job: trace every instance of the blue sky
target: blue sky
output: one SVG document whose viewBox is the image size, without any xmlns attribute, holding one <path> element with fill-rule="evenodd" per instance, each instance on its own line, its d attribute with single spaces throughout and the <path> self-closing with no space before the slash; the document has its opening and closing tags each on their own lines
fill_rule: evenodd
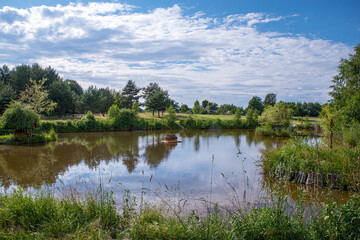
<svg viewBox="0 0 360 240">
<path fill-rule="evenodd" d="M 312 101 L 327 102 L 331 77 L 335 75 L 340 58 L 348 56 L 360 41 L 360 1 L 351 0 L 337 1 L 281 1 L 277 0 L 269 1 L 232 1 L 228 0 L 216 1 L 133 0 L 123 1 L 70 1 L 40 0 L 27 1 L 13 0 L 1 0 L 0 8 L 0 64 L 6 64 L 12 67 L 22 63 L 30 64 L 37 62 L 45 67 L 50 65 L 58 71 L 64 79 L 68 78 L 77 80 L 84 88 L 94 84 L 100 87 L 122 88 L 129 78 L 142 87 L 155 81 L 168 90 L 171 96 L 180 103 L 192 104 L 195 99 L 202 100 L 206 99 L 220 103 L 230 103 L 245 107 L 252 96 L 257 95 L 263 98 L 268 93 L 277 93 L 278 100 L 295 101 Z"/>
</svg>

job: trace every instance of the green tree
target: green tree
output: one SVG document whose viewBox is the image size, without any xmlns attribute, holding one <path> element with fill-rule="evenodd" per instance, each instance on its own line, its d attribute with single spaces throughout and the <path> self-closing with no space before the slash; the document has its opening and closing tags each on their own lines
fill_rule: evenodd
<svg viewBox="0 0 360 240">
<path fill-rule="evenodd" d="M 98 100 L 98 112 L 99 112 L 104 116 L 105 114 L 112 105 L 114 103 L 114 99 L 115 91 L 111 90 L 108 86 L 107 88 L 100 88 L 97 93 L 96 96 L 96 97 Z"/>
<path fill-rule="evenodd" d="M 119 109 L 120 107 L 120 93 L 118 92 L 116 92 L 115 97 L 114 103 Z"/>
<path fill-rule="evenodd" d="M 258 119 L 259 114 L 257 110 L 256 109 L 254 110 L 250 108 L 247 112 L 246 116 L 246 120 L 247 126 L 251 128 L 255 128 L 259 124 Z"/>
<path fill-rule="evenodd" d="M 257 96 L 255 96 L 249 101 L 248 105 L 247 110 L 251 109 L 256 110 L 260 113 L 262 113 L 263 109 L 263 106 L 261 98 Z"/>
<path fill-rule="evenodd" d="M 76 94 L 76 95 L 81 96 L 83 94 L 83 90 L 81 86 L 76 82 L 78 81 L 68 79 L 64 81 L 70 88 L 70 90 Z"/>
<path fill-rule="evenodd" d="M 160 111 L 164 111 L 166 109 L 167 105 L 169 102 L 169 97 L 168 92 L 159 87 L 160 86 L 156 83 L 150 83 L 144 90 L 143 97 L 145 100 L 145 106 L 150 110 L 153 112 L 153 116 L 155 111 L 158 111 L 158 117 L 160 117 Z"/>
<path fill-rule="evenodd" d="M 76 101 L 77 100 L 69 85 L 65 82 L 61 81 L 55 81 L 50 85 L 49 90 L 49 97 L 52 101 L 56 103 L 57 105 L 54 111 L 59 116 L 64 115 L 70 113 L 74 113 Z"/>
<path fill-rule="evenodd" d="M 5 84 L 4 82 L 0 80 L 0 114 L 4 112 L 7 107 L 7 106 L 11 101 L 16 99 L 17 95 L 16 96 L 16 91 L 9 85 Z"/>
<path fill-rule="evenodd" d="M 324 107 L 320 115 L 320 123 L 322 128 L 329 147 L 332 148 L 333 144 L 333 139 L 334 133 L 335 133 L 338 126 L 339 111 L 336 110 L 333 106 L 329 105 L 328 105 Z"/>
<path fill-rule="evenodd" d="M 180 108 L 180 111 L 183 113 L 187 112 L 189 109 L 188 105 L 184 104 L 182 104 Z"/>
<path fill-rule="evenodd" d="M 29 83 L 26 87 L 19 95 L 19 101 L 26 104 L 30 105 L 32 109 L 34 109 L 37 114 L 48 113 L 50 113 L 57 105 L 55 102 L 51 101 L 48 97 L 48 90 L 46 90 L 43 86 L 46 81 L 45 77 L 41 81 L 37 82 L 31 79 L 30 78 Z"/>
<path fill-rule="evenodd" d="M 139 112 L 139 104 L 136 102 L 134 102 L 131 109 L 136 116 Z"/>
<path fill-rule="evenodd" d="M 287 106 L 284 102 L 280 101 L 273 106 L 269 105 L 268 108 L 267 106 L 259 118 L 260 122 L 263 124 L 265 124 L 269 123 L 273 126 L 275 126 L 288 127 L 290 123 L 290 119 L 292 111 L 292 110 L 287 108 Z"/>
<path fill-rule="evenodd" d="M 10 70 L 8 66 L 7 65 L 3 65 L 0 69 L 0 82 L 2 82 L 6 85 L 10 84 Z"/>
<path fill-rule="evenodd" d="M 11 86 L 13 87 L 17 94 L 18 94 L 25 89 L 28 84 L 30 84 L 31 72 L 31 67 L 25 64 L 21 64 L 23 65 L 16 66 L 15 69 L 10 72 L 10 78 Z"/>
<path fill-rule="evenodd" d="M 176 113 L 173 107 L 172 106 L 171 104 L 167 109 L 168 114 L 165 117 L 166 124 L 169 128 L 173 129 L 178 127 L 177 126 L 176 122 L 177 118 Z"/>
<path fill-rule="evenodd" d="M 124 108 L 131 109 L 131 108 L 135 102 L 138 103 L 141 96 L 139 94 L 141 90 L 141 88 L 138 88 L 133 80 L 128 80 L 127 84 L 125 86 L 122 90 L 120 98 L 120 105 Z"/>
<path fill-rule="evenodd" d="M 236 108 L 235 113 L 235 119 L 237 122 L 241 120 L 242 115 L 242 111 L 241 108 Z"/>
<path fill-rule="evenodd" d="M 202 102 L 202 106 L 201 104 L 202 108 L 207 108 L 209 104 L 209 101 L 207 100 L 203 100 Z"/>
<path fill-rule="evenodd" d="M 194 105 L 192 109 L 192 110 L 194 113 L 195 114 L 199 114 L 201 109 L 200 104 L 198 100 L 197 99 L 194 103 Z"/>
<path fill-rule="evenodd" d="M 263 103 L 263 106 L 268 106 L 266 105 L 273 106 L 276 104 L 276 98 L 277 98 L 276 94 L 272 93 L 270 93 L 266 95 Z"/>
<path fill-rule="evenodd" d="M 355 54 L 350 54 L 348 59 L 341 59 L 340 63 L 338 67 L 338 74 L 332 78 L 332 82 L 333 84 L 329 87 L 333 90 L 329 93 L 333 97 L 332 101 L 335 105 L 336 110 L 341 110 L 341 120 L 345 128 L 346 127 L 351 126 L 353 122 L 360 122 L 360 56 L 360 44 L 354 48 Z"/>
<path fill-rule="evenodd" d="M 32 133 L 34 126 L 36 126 L 39 120 L 39 117 L 37 113 L 33 110 L 31 106 L 22 103 L 17 101 L 13 101 L 9 106 L 4 112 L 2 122 L 3 120 L 3 128 L 8 129 L 14 129 L 16 133 L 17 132 L 23 132 L 29 135 L 30 134 Z"/>
</svg>

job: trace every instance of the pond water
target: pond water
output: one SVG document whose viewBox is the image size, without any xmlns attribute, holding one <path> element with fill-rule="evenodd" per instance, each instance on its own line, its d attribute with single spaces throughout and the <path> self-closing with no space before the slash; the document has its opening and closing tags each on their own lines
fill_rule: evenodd
<svg viewBox="0 0 360 240">
<path fill-rule="evenodd" d="M 272 180 L 263 176 L 261 165 L 261 152 L 268 148 L 275 147 L 282 142 L 284 138 L 263 137 L 257 136 L 253 130 L 210 130 L 208 131 L 184 131 L 175 133 L 182 142 L 175 144 L 167 144 L 162 142 L 168 132 L 157 131 L 149 132 L 78 133 L 66 134 L 59 134 L 59 140 L 43 146 L 0 146 L 0 184 L 3 192 L 18 186 L 27 189 L 49 188 L 61 193 L 69 190 L 81 193 L 96 189 L 101 184 L 102 188 L 113 191 L 117 199 L 121 199 L 126 189 L 138 198 L 143 197 L 156 201 L 168 196 L 190 200 L 203 200 L 222 203 L 234 201 L 249 202 L 254 202 L 272 190 L 268 185 Z M 347 199 L 349 194 L 345 192 L 310 188 L 297 185 L 289 184 L 282 188 L 295 201 L 300 187 L 305 194 L 305 198 L 310 201 L 315 198 L 325 201 L 330 198 L 336 201 L 343 201 Z"/>
</svg>

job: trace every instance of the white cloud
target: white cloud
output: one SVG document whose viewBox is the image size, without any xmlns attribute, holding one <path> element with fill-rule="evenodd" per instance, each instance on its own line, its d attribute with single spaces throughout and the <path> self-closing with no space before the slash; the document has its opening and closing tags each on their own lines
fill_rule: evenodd
<svg viewBox="0 0 360 240">
<path fill-rule="evenodd" d="M 197 97 L 200 101 L 205 98 L 220 103 L 233 103 L 237 105 L 245 105 L 252 95 L 258 95 L 262 97 L 267 93 L 274 92 L 278 94 L 278 99 L 301 101 L 325 101 L 332 76 L 336 74 L 336 67 L 341 57 L 346 57 L 352 50 L 346 45 L 319 39 L 312 40 L 305 37 L 279 32 L 261 32 L 256 26 L 270 22 L 282 21 L 299 15 L 283 16 L 270 16 L 263 13 L 250 13 L 242 15 L 231 15 L 222 19 L 207 17 L 202 11 L 189 16 L 178 5 L 168 8 L 158 8 L 146 13 L 136 12 L 136 7 L 119 3 L 97 3 L 84 4 L 79 3 L 53 7 L 44 6 L 22 9 L 7 7 L 0 9 L 0 64 L 7 64 L 13 66 L 18 64 L 38 62 L 44 66 L 50 65 L 67 78 L 77 79 L 85 88 L 91 84 L 121 88 L 130 77 L 140 86 L 146 86 L 150 81 L 155 81 L 170 92 L 171 96 L 180 102 L 191 104 Z"/>
</svg>

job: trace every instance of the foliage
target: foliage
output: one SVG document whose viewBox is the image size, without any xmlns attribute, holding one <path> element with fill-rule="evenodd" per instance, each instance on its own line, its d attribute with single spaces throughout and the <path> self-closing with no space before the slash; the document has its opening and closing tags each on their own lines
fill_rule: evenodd
<svg viewBox="0 0 360 240">
<path fill-rule="evenodd" d="M 145 100 L 145 106 L 150 110 L 153 112 L 153 116 L 155 111 L 158 111 L 158 117 L 160 117 L 160 111 L 165 111 L 166 107 L 168 107 L 168 104 L 170 104 L 168 92 L 159 87 L 160 86 L 156 83 L 151 83 L 144 89 L 144 93 L 143 96 Z"/>
<path fill-rule="evenodd" d="M 76 99 L 75 99 L 70 87 L 67 83 L 60 81 L 56 81 L 51 84 L 49 88 L 49 97 L 52 101 L 57 103 L 57 105 L 55 109 L 55 111 L 58 116 L 65 115 L 65 114 L 73 112 L 75 108 L 75 103 Z"/>
<path fill-rule="evenodd" d="M 260 122 L 264 125 L 264 124 L 269 122 L 272 126 L 278 126 L 286 128 L 289 126 L 290 122 L 291 113 L 291 109 L 288 109 L 284 103 L 280 101 L 273 106 L 269 105 L 265 109 L 259 118 Z"/>
<path fill-rule="evenodd" d="M 129 79 L 127 83 L 125 86 L 122 90 L 120 98 L 120 106 L 123 108 L 131 109 L 134 103 L 139 103 L 140 94 L 139 96 L 139 94 L 141 90 L 142 89 L 137 87 L 134 81 L 130 80 Z"/>
<path fill-rule="evenodd" d="M 331 149 L 328 148 L 322 145 L 310 145 L 306 139 L 295 139 L 287 142 L 283 147 L 270 150 L 264 154 L 263 165 L 265 172 L 275 173 L 276 167 L 280 165 L 286 169 L 292 169 L 293 171 L 310 172 L 317 172 L 323 174 L 324 178 L 329 173 L 343 175 L 343 186 L 347 186 L 348 188 L 356 191 L 360 191 L 360 172 L 357 170 L 360 163 L 360 148 L 351 148 L 344 146 L 335 146 Z"/>
<path fill-rule="evenodd" d="M 276 94 L 272 93 L 270 93 L 266 95 L 264 99 L 263 104 L 264 107 L 269 106 L 274 106 L 276 103 L 276 96 L 277 98 Z"/>
<path fill-rule="evenodd" d="M 10 104 L 9 108 L 4 111 L 2 122 L 3 120 L 3 125 L 2 123 L 3 128 L 8 129 L 13 129 L 28 132 L 28 131 L 33 129 L 34 125 L 38 124 L 39 118 L 39 117 L 35 111 L 28 105 L 23 104 L 19 102 L 14 102 Z"/>
<path fill-rule="evenodd" d="M 37 114 L 48 113 L 50 113 L 57 105 L 56 103 L 52 101 L 48 98 L 49 94 L 48 95 L 48 90 L 44 89 L 44 85 L 47 80 L 48 79 L 43 78 L 38 82 L 30 78 L 29 83 L 26 87 L 19 95 L 19 101 L 29 105 L 32 109 L 34 109 Z"/>
<path fill-rule="evenodd" d="M 254 112 L 254 110 L 258 110 L 256 111 L 261 114 L 263 110 L 263 104 L 261 98 L 257 96 L 253 96 L 248 103 L 247 111 L 249 111 L 251 108 Z"/>
<path fill-rule="evenodd" d="M 181 104 L 180 110 L 182 113 L 186 113 L 189 109 L 188 105 L 184 104 L 182 106 Z"/>
<path fill-rule="evenodd" d="M 176 123 L 177 118 L 176 113 L 171 104 L 167 109 L 168 114 L 165 117 L 166 124 L 168 128 L 173 129 L 177 129 L 178 127 L 178 125 Z"/>
<path fill-rule="evenodd" d="M 195 100 L 194 105 L 192 109 L 193 113 L 195 114 L 199 114 L 201 109 L 200 104 L 198 100 Z"/>
<path fill-rule="evenodd" d="M 4 112 L 7 106 L 11 101 L 16 99 L 17 95 L 16 96 L 16 92 L 9 84 L 5 84 L 5 81 L 0 80 L 0 114 Z M 1 71 L 1 67 L 0 69 Z"/>
<path fill-rule="evenodd" d="M 136 116 L 139 112 L 139 104 L 136 102 L 134 102 L 131 108 L 131 109 Z"/>
<path fill-rule="evenodd" d="M 311 117 L 318 117 L 322 109 L 322 107 L 320 103 L 316 102 L 302 102 L 304 103 L 299 102 L 295 103 L 296 102 L 283 102 L 286 104 L 287 108 L 292 109 L 292 112 L 293 116 L 302 117 L 308 116 Z"/>
<path fill-rule="evenodd" d="M 247 112 L 246 117 L 246 121 L 249 128 L 254 128 L 259 125 L 258 118 L 258 112 L 257 110 L 249 109 Z"/>
<path fill-rule="evenodd" d="M 333 99 L 332 100 L 337 110 L 341 110 L 342 120 L 344 125 L 350 124 L 354 121 L 360 122 L 360 90 L 360 70 L 360 44 L 354 48 L 355 54 L 350 54 L 348 59 L 341 59 L 340 63 L 338 67 L 338 75 L 334 76 L 332 80 L 333 85 L 329 86 L 333 89 L 330 93 Z"/>
<path fill-rule="evenodd" d="M 328 106 L 323 107 L 320 117 L 320 123 L 325 137 L 325 141 L 328 142 L 329 147 L 331 148 L 333 144 L 333 137 L 334 133 L 339 127 L 338 125 L 339 113 L 335 108 L 330 105 L 326 105 Z"/>
</svg>

